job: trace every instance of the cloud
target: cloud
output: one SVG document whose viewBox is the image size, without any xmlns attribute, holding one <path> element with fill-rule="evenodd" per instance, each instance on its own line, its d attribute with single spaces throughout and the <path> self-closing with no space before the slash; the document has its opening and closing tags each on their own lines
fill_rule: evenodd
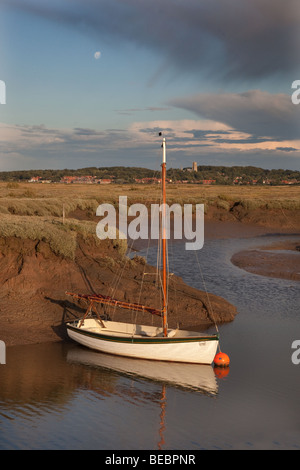
<svg viewBox="0 0 300 470">
<path fill-rule="evenodd" d="M 115 110 L 118 114 L 123 115 L 132 115 L 136 113 L 143 112 L 155 112 L 168 111 L 172 108 L 168 107 L 154 107 L 148 106 L 144 108 L 133 108 L 117 109 Z"/>
<path fill-rule="evenodd" d="M 297 149 L 293 147 L 277 147 L 276 150 L 279 150 L 285 152 L 292 152 L 297 151 Z"/>
<path fill-rule="evenodd" d="M 251 90 L 243 93 L 233 93 L 199 94 L 187 97 L 173 99 L 169 101 L 170 105 L 191 111 L 202 118 L 219 121 L 233 128 L 257 137 L 270 138 L 280 140 L 293 139 L 297 139 L 299 135 L 299 118 L 300 109 L 291 103 L 291 97 L 285 94 L 272 94 L 264 91 L 256 90 Z"/>
<path fill-rule="evenodd" d="M 210 78 L 219 81 L 226 79 L 252 79 L 291 74 L 297 65 L 295 55 L 298 35 L 299 15 L 298 0 L 203 0 L 176 1 L 172 0 L 109 0 L 64 0 L 49 2 L 45 0 L 3 0 L 1 2 L 59 22 L 64 22 L 91 35 L 117 41 L 118 48 L 124 40 L 152 50 L 160 56 L 169 68 L 175 67 L 182 72 L 193 71 L 210 74 Z"/>
<path fill-rule="evenodd" d="M 190 166 L 192 161 L 207 165 L 253 165 L 266 167 L 299 169 L 300 141 L 296 141 L 256 138 L 247 133 L 239 131 L 223 123 L 211 120 L 198 119 L 200 120 L 156 121 L 134 122 L 126 129 L 109 129 L 99 130 L 88 128 L 58 129 L 48 128 L 44 125 L 27 126 L 0 124 L 0 163 L 3 171 L 38 168 L 81 168 L 91 166 L 140 166 L 156 169 L 160 168 L 161 154 L 159 131 L 164 131 L 167 138 L 168 167 L 177 168 L 183 166 Z"/>
</svg>

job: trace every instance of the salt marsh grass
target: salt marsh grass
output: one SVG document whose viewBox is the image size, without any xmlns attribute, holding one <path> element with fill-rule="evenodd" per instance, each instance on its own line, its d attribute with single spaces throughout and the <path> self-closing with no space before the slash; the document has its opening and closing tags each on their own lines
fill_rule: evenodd
<svg viewBox="0 0 300 470">
<path fill-rule="evenodd" d="M 98 239 L 96 235 L 96 227 L 97 223 L 96 210 L 99 204 L 108 203 L 118 207 L 119 196 L 127 196 L 129 205 L 135 203 L 141 203 L 147 205 L 160 202 L 161 192 L 159 185 L 120 185 L 116 184 L 100 185 L 73 184 L 69 185 L 51 183 L 51 184 L 4 183 L 0 184 L 0 237 L 16 237 L 47 241 L 53 252 L 67 258 L 74 259 L 79 236 L 86 240 L 93 239 L 97 244 L 106 242 Z M 174 203 L 185 204 L 204 204 L 206 214 L 212 206 L 226 214 L 230 212 L 232 208 L 238 205 L 248 212 L 260 209 L 266 212 L 274 210 L 283 211 L 295 211 L 290 214 L 297 214 L 300 208 L 300 186 L 208 186 L 192 184 L 168 184 L 167 189 L 167 199 L 170 206 Z M 121 254 L 125 254 L 127 247 L 126 240 L 111 240 L 110 243 L 115 243 L 115 247 Z"/>
</svg>

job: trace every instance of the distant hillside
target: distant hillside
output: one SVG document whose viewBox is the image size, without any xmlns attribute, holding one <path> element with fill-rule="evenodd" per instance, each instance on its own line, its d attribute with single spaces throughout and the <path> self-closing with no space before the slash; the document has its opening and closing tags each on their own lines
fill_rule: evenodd
<svg viewBox="0 0 300 470">
<path fill-rule="evenodd" d="M 269 170 L 251 166 L 234 166 L 230 167 L 222 166 L 202 166 L 198 165 L 198 171 L 192 171 L 192 168 L 179 169 L 173 168 L 167 170 L 167 178 L 173 182 L 181 182 L 217 184 L 227 185 L 236 184 L 269 184 L 273 185 L 284 184 L 300 184 L 300 171 L 279 169 L 275 170 Z M 110 179 L 116 183 L 134 183 L 145 178 L 153 178 L 161 176 L 158 171 L 137 167 L 126 167 L 118 166 L 116 167 L 90 167 L 78 169 L 48 170 L 38 170 L 12 171 L 0 172 L 0 180 L 10 182 L 22 182 L 31 180 L 33 178 L 40 177 L 40 180 L 45 180 L 53 182 L 60 182 L 65 176 L 78 177 L 91 176 L 99 180 L 104 179 Z"/>
</svg>

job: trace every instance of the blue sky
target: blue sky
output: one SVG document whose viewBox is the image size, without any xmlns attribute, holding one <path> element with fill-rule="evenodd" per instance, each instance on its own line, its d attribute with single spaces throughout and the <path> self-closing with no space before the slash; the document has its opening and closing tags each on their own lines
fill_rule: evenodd
<svg viewBox="0 0 300 470">
<path fill-rule="evenodd" d="M 159 130 L 163 130 L 168 142 L 168 166 L 177 167 L 191 166 L 192 161 L 213 165 L 253 165 L 268 168 L 300 169 L 299 108 L 291 103 L 291 83 L 300 77 L 297 61 L 297 48 L 299 13 L 296 0 L 62 0 L 0 0 L 0 79 L 6 83 L 6 105 L 0 105 L 0 170 L 97 167 L 121 165 L 158 168 L 160 156 Z"/>
</svg>

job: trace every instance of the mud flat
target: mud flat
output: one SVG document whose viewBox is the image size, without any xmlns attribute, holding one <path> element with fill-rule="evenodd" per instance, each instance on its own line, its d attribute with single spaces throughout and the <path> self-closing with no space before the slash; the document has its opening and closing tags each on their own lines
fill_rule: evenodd
<svg viewBox="0 0 300 470">
<path fill-rule="evenodd" d="M 286 279 L 296 281 L 300 281 L 300 237 L 298 242 L 292 242 L 288 241 L 277 244 L 272 244 L 268 246 L 263 246 L 257 249 L 247 250 L 237 253 L 231 258 L 233 264 L 251 273 L 270 277 Z"/>
</svg>

